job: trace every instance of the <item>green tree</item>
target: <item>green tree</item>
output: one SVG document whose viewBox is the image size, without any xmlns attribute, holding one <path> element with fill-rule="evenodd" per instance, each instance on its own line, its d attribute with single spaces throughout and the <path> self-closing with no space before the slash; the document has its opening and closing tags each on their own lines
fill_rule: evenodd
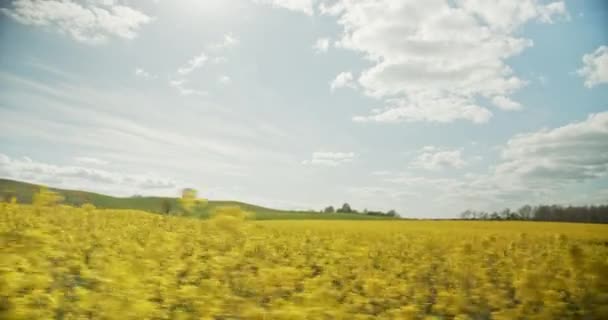
<svg viewBox="0 0 608 320">
<path fill-rule="evenodd" d="M 341 208 L 337 210 L 337 212 L 346 213 L 352 213 L 352 210 L 349 204 L 348 203 L 344 203 Z"/>
<path fill-rule="evenodd" d="M 161 205 L 161 212 L 165 214 L 169 214 L 171 212 L 172 208 L 172 204 L 170 200 L 165 198 L 165 199 L 162 200 Z"/>
</svg>

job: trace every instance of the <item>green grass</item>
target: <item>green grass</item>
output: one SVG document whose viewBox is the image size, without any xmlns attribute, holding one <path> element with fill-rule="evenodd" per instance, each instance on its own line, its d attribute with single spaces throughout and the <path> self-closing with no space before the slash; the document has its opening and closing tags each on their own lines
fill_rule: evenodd
<svg viewBox="0 0 608 320">
<path fill-rule="evenodd" d="M 116 209 L 132 209 L 158 213 L 163 213 L 163 208 L 166 203 L 170 204 L 172 213 L 179 212 L 178 199 L 169 197 L 115 197 L 91 192 L 53 188 L 48 188 L 64 196 L 64 204 L 79 206 L 85 203 L 90 203 L 99 208 Z M 315 219 L 338 220 L 384 220 L 392 218 L 359 214 L 337 213 L 322 213 L 310 211 L 294 211 L 273 209 L 236 201 L 218 201 L 210 200 L 205 207 L 193 211 L 193 215 L 202 218 L 207 218 L 217 208 L 223 206 L 238 206 L 244 210 L 254 213 L 255 220 L 282 220 Z M 18 203 L 31 203 L 34 194 L 40 189 L 40 185 L 6 179 L 0 179 L 0 201 L 12 196 L 16 196 Z"/>
</svg>

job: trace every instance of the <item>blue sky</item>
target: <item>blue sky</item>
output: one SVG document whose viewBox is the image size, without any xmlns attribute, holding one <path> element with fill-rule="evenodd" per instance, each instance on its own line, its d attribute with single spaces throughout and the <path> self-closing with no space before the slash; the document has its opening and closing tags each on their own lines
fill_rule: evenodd
<svg viewBox="0 0 608 320">
<path fill-rule="evenodd" d="M 493 209 L 543 203 L 574 204 L 607 203 L 608 191 L 608 6 L 604 0 L 558 1 L 523 0 L 519 1 L 445 0 L 420 1 L 230 0 L 222 1 L 16 0 L 0 3 L 0 175 L 4 177 L 125 196 L 135 194 L 176 195 L 182 187 L 196 187 L 201 195 L 212 199 L 235 199 L 279 208 L 312 209 L 349 202 L 354 208 L 393 209 L 408 217 L 451 217 L 468 208 Z"/>
</svg>

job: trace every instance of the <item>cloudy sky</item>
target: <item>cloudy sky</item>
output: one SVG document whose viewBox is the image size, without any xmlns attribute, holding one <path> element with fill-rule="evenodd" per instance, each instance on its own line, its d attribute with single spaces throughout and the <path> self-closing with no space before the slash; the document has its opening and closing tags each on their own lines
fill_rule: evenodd
<svg viewBox="0 0 608 320">
<path fill-rule="evenodd" d="M 608 202 L 608 5 L 605 0 L 550 1 L 532 0 L 410 0 L 137 0 L 17 0 L 0 2 L 0 176 L 56 186 L 120 195 L 176 195 L 181 187 L 196 187 L 201 195 L 211 199 L 233 199 L 282 208 L 318 208 L 347 201 L 355 208 L 392 209 L 408 217 L 451 217 L 468 208 L 493 209 L 539 203 L 584 204 Z"/>
</svg>

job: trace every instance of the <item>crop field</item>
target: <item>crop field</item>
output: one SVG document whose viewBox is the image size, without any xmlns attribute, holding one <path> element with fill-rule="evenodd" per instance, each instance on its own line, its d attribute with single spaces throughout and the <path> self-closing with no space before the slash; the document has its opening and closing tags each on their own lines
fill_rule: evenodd
<svg viewBox="0 0 608 320">
<path fill-rule="evenodd" d="M 564 223 L 447 221 L 312 221 L 307 220 L 253 221 L 239 208 L 220 208 L 212 218 L 205 220 L 160 215 L 130 210 L 97 209 L 87 204 L 81 208 L 0 203 L 0 319 L 608 319 L 608 226 Z"/>
</svg>

